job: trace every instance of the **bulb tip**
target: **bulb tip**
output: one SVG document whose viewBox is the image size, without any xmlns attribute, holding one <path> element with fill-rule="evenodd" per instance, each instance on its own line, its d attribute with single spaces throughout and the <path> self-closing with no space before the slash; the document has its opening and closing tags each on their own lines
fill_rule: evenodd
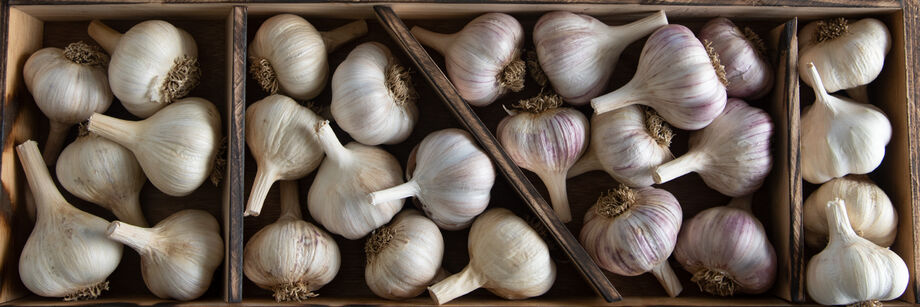
<svg viewBox="0 0 920 307">
<path fill-rule="evenodd" d="M 251 209 L 247 209 L 244 213 L 244 217 L 248 217 L 251 216 L 256 217 L 260 215 L 260 211 L 255 210 Z"/>
<path fill-rule="evenodd" d="M 118 228 L 122 226 L 122 222 L 118 221 L 114 221 L 110 223 L 106 230 L 106 236 L 107 236 L 111 237 L 113 233 L 115 233 L 116 232 Z"/>
</svg>

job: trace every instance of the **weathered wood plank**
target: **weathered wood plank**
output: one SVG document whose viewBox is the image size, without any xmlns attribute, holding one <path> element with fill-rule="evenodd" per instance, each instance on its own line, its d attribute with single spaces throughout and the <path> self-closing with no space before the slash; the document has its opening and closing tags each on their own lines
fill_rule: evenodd
<svg viewBox="0 0 920 307">
<path fill-rule="evenodd" d="M 244 244 L 243 223 L 243 210 L 245 199 L 244 173 L 245 167 L 245 140 L 244 131 L 246 55 L 247 13 L 246 7 L 240 6 L 234 6 L 228 16 L 227 35 L 228 50 L 227 55 L 227 84 L 228 88 L 227 103 L 227 136 L 228 140 L 226 181 L 225 230 L 226 251 L 225 258 L 225 285 L 224 302 L 238 302 L 242 301 L 243 261 L 243 248 Z"/>
</svg>

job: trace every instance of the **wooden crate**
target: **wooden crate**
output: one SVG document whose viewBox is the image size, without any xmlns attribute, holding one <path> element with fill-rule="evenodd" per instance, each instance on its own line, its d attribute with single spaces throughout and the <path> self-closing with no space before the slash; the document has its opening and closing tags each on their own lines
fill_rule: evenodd
<svg viewBox="0 0 920 307">
<path fill-rule="evenodd" d="M 48 123 L 37 109 L 22 81 L 21 68 L 30 53 L 44 46 L 62 46 L 74 40 L 88 40 L 85 29 L 90 19 L 102 19 L 120 31 L 146 19 L 166 19 L 189 31 L 197 40 L 204 74 L 202 85 L 191 94 L 209 99 L 220 108 L 228 144 L 226 177 L 219 188 L 207 183 L 191 196 L 180 198 L 167 197 L 148 184 L 141 195 L 145 215 L 153 223 L 184 207 L 208 210 L 222 221 L 227 251 L 223 270 L 219 270 L 209 291 L 197 301 L 184 304 L 214 305 L 232 301 L 254 306 L 274 303 L 269 292 L 258 288 L 242 275 L 242 251 L 245 240 L 279 216 L 278 188 L 275 184 L 260 217 L 242 217 L 243 207 L 255 173 L 255 164 L 245 147 L 242 119 L 245 107 L 266 95 L 246 74 L 246 46 L 265 18 L 280 13 L 294 13 L 305 17 L 322 32 L 360 17 L 369 21 L 369 35 L 342 47 L 330 56 L 331 71 L 360 42 L 377 41 L 387 45 L 406 66 L 413 67 L 421 119 L 411 137 L 402 144 L 384 147 L 404 165 L 409 152 L 428 132 L 449 127 L 465 127 L 471 119 L 457 120 L 440 100 L 442 95 L 449 96 L 449 85 L 439 81 L 437 67 L 413 65 L 426 50 L 412 49 L 412 40 L 398 29 L 398 24 L 421 25 L 436 31 L 453 32 L 482 12 L 506 12 L 520 19 L 527 33 L 525 45 L 531 47 L 530 34 L 534 23 L 544 11 L 565 10 L 589 14 L 611 24 L 625 23 L 657 10 L 665 10 L 671 23 L 683 24 L 696 30 L 710 17 L 725 16 L 766 36 L 770 57 L 778 71 L 774 94 L 751 104 L 768 110 L 776 125 L 773 142 L 774 168 L 764 187 L 758 192 L 754 212 L 766 226 L 780 261 L 777 282 L 766 295 L 717 298 L 701 293 L 675 261 L 670 260 L 685 288 L 679 298 L 668 298 L 650 273 L 631 278 L 605 274 L 624 298 L 618 305 L 785 305 L 807 301 L 804 290 L 804 264 L 813 252 L 804 250 L 801 205 L 811 187 L 800 180 L 798 148 L 799 91 L 803 91 L 803 105 L 811 104 L 810 88 L 798 85 L 796 29 L 812 20 L 830 16 L 877 17 L 888 25 L 894 40 L 883 73 L 870 89 L 877 104 L 891 119 L 895 131 L 883 165 L 874 175 L 898 208 L 900 227 L 893 249 L 905 259 L 911 272 L 911 283 L 900 302 L 917 302 L 918 239 L 915 234 L 920 226 L 920 149 L 916 143 L 920 135 L 920 113 L 915 104 L 920 97 L 913 73 L 919 68 L 916 56 L 916 28 L 909 27 L 918 15 L 917 2 L 877 1 L 755 1 L 709 0 L 688 4 L 678 0 L 654 1 L 603 1 L 579 0 L 562 3 L 517 0 L 424 2 L 320 1 L 301 3 L 241 3 L 166 1 L 171 3 L 120 1 L 80 1 L 76 3 L 13 0 L 0 4 L 0 24 L 4 25 L 0 49 L 6 60 L 0 62 L 2 101 L 2 158 L 0 162 L 0 264 L 0 302 L 15 305 L 114 303 L 156 304 L 177 302 L 160 300 L 147 291 L 140 277 L 137 254 L 126 249 L 124 262 L 110 278 L 113 288 L 96 301 L 69 303 L 34 296 L 22 287 L 17 275 L 18 255 L 30 231 L 25 183 L 13 146 L 29 138 L 44 139 Z M 350 241 L 335 235 L 342 253 L 343 266 L 335 280 L 317 292 L 321 295 L 306 304 L 428 305 L 433 303 L 426 295 L 405 301 L 388 301 L 375 297 L 364 284 L 363 240 Z M 552 238 L 546 238 L 559 271 L 555 286 L 546 295 L 522 301 L 505 301 L 480 289 L 451 303 L 467 305 L 600 305 L 606 303 L 594 293 Z M 689 175 L 662 186 L 680 199 L 686 220 L 707 207 L 722 205 L 729 199 L 705 187 L 698 175 Z M 569 193 L 574 219 L 567 228 L 576 235 L 585 212 L 601 192 L 613 186 L 614 181 L 602 172 L 594 172 L 569 181 Z M 493 206 L 506 207 L 539 225 L 510 182 L 523 181 L 499 179 L 493 189 Z M 446 246 L 444 268 L 455 273 L 467 264 L 466 231 L 443 232 Z M 489 107 L 472 109 L 488 130 L 492 132 L 504 113 L 500 106 L 535 94 L 539 89 L 529 80 L 525 92 L 506 96 Z M 610 91 L 627 82 L 633 75 L 643 40 L 630 46 L 622 56 L 610 84 Z M 80 208 L 111 220 L 112 215 L 100 208 L 64 194 Z M 677 135 L 672 150 L 677 156 L 686 151 L 687 132 Z M 379 19 L 374 5 L 389 6 L 396 14 Z M 328 105 L 331 95 L 328 87 L 315 101 L 321 108 Z M 544 197 L 547 192 L 534 174 L 523 172 Z M 314 176 L 300 180 L 302 203 Z M 108 113 L 123 116 L 128 114 L 115 102 Z M 443 58 L 432 52 L 434 63 L 443 68 Z M 351 140 L 339 129 L 335 130 L 343 143 Z M 429 77 L 437 87 L 425 81 Z"/>
</svg>

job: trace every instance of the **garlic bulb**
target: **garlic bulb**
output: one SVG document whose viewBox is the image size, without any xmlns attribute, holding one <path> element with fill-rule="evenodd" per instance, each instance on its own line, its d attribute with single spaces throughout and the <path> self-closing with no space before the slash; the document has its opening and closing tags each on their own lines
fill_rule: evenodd
<svg viewBox="0 0 920 307">
<path fill-rule="evenodd" d="M 415 197 L 420 201 L 422 210 L 440 227 L 447 230 L 459 230 L 467 227 L 475 217 L 484 211 L 489 203 L 492 187 L 496 176 L 491 160 L 476 144 L 471 135 L 463 130 L 451 128 L 433 132 L 424 138 L 410 157 L 409 165 L 415 165 L 408 182 L 371 193 L 368 197 L 371 204 L 384 204 L 409 197 Z"/>
<path fill-rule="evenodd" d="M 642 104 L 652 107 L 669 123 L 675 127 L 687 130 L 696 130 L 707 126 L 722 112 L 726 103 L 726 95 L 724 83 L 724 71 L 718 71 L 713 68 L 719 57 L 704 47 L 688 28 L 680 25 L 668 25 L 658 29 L 648 39 L 641 52 L 636 74 L 626 85 L 614 91 L 591 100 L 591 104 L 597 115 L 633 104 Z"/>
<path fill-rule="evenodd" d="M 67 191 L 81 199 L 97 204 L 113 212 L 118 219 L 133 225 L 144 227 L 148 225 L 141 210 L 139 199 L 140 193 L 147 179 L 133 153 L 120 145 L 94 134 L 87 134 L 79 137 L 62 151 L 60 157 L 61 163 L 56 164 L 56 175 L 60 183 Z"/>
<path fill-rule="evenodd" d="M 549 191 L 551 202 L 556 214 L 563 223 L 568 222 L 572 220 L 566 188 L 566 175 L 571 167 L 584 152 L 587 146 L 588 130 L 588 121 L 582 113 L 572 108 L 558 108 L 562 101 L 554 100 L 538 99 L 536 100 L 522 100 L 518 106 L 526 112 L 512 112 L 499 123 L 496 132 L 497 138 L 514 163 L 537 174 Z"/>
<path fill-rule="evenodd" d="M 704 42 L 711 42 L 711 46 L 719 56 L 720 64 L 724 65 L 727 82 L 726 90 L 728 97 L 733 97 L 747 99 L 757 99 L 763 97 L 771 90 L 773 82 L 773 70 L 770 64 L 763 57 L 765 49 L 763 40 L 749 28 L 740 29 L 728 19 L 723 17 L 718 17 L 707 22 L 699 33 L 700 40 Z"/>
<path fill-rule="evenodd" d="M 250 72 L 263 89 L 270 94 L 281 93 L 297 99 L 307 100 L 316 97 L 325 87 L 329 68 L 327 55 L 343 44 L 367 33 L 367 26 L 364 20 L 355 21 L 328 32 L 319 32 L 309 22 L 298 16 L 290 14 L 279 14 L 268 19 L 259 27 L 249 47 L 251 65 Z"/>
<path fill-rule="evenodd" d="M 691 172 L 697 172 L 702 178 L 706 185 L 727 196 L 737 197 L 750 194 L 759 189 L 771 169 L 772 161 L 770 146 L 773 124 L 768 114 L 762 110 L 748 105 L 740 99 L 730 98 L 723 114 L 705 128 L 692 134 L 689 140 L 689 151 L 682 156 L 657 167 L 653 175 L 656 183 L 663 183 Z"/>
<path fill-rule="evenodd" d="M 691 281 L 698 284 L 701 290 L 715 295 L 726 296 L 739 292 L 757 294 L 767 291 L 774 282 L 777 269 L 776 255 L 762 225 L 750 212 L 751 195 L 745 197 L 733 199 L 729 205 L 711 208 L 700 212 L 685 224 L 679 235 L 674 253 L 676 259 L 693 277 Z"/>
<path fill-rule="evenodd" d="M 847 214 L 851 227 L 856 234 L 882 247 L 891 247 L 897 233 L 898 215 L 888 196 L 865 175 L 850 175 L 833 179 L 824 184 L 807 198 L 804 204 L 804 221 L 806 242 L 809 246 L 818 248 L 822 247 L 827 243 L 828 225 L 826 210 L 826 205 L 829 201 L 839 198 L 845 201 Z"/>
<path fill-rule="evenodd" d="M 827 219 L 830 226 L 830 238 L 827 247 L 808 262 L 806 272 L 806 283 L 809 296 L 820 304 L 829 305 L 879 306 L 878 301 L 892 300 L 901 296 L 907 288 L 909 276 L 908 269 L 904 261 L 890 249 L 877 246 L 871 242 L 856 235 L 851 227 L 848 219 L 844 201 L 837 199 L 827 203 Z"/>
<path fill-rule="evenodd" d="M 645 187 L 650 186 L 654 183 L 653 174 L 656 167 L 674 158 L 669 147 L 674 134 L 670 127 L 653 109 L 636 106 L 628 106 L 610 112 L 594 115 L 591 120 L 591 141 L 587 151 L 570 169 L 567 176 L 571 178 L 595 170 L 604 170 L 617 181 L 631 187 Z"/>
<path fill-rule="evenodd" d="M 443 304 L 481 287 L 505 299 L 524 299 L 541 295 L 551 288 L 556 276 L 556 268 L 549 254 L 547 245 L 536 232 L 523 220 L 505 208 L 496 208 L 487 211 L 478 217 L 474 223 L 469 234 L 468 247 L 470 262 L 461 272 L 450 276 L 429 288 L 430 295 L 438 305 Z"/>
<path fill-rule="evenodd" d="M 111 104 L 113 97 L 108 81 L 105 70 L 109 57 L 97 47 L 88 45 L 82 42 L 70 43 L 65 49 L 53 48 L 45 48 L 37 51 L 30 56 L 23 68 L 23 75 L 27 88 L 32 95 L 37 106 L 49 119 L 50 127 L 44 150 L 44 159 L 50 165 L 54 165 L 70 127 L 87 119 L 94 113 L 104 112 Z"/>
<path fill-rule="evenodd" d="M 804 64 L 814 63 L 821 78 L 824 89 L 831 93 L 846 89 L 859 89 L 864 96 L 865 90 L 864 86 L 876 79 L 884 67 L 885 57 L 891 47 L 891 36 L 885 25 L 879 20 L 872 18 L 865 18 L 851 23 L 842 17 L 835 19 L 811 22 L 800 31 L 799 38 L 799 71 L 803 81 L 810 86 L 814 87 L 814 81 L 807 77 L 811 68 Z M 851 95 L 854 99 L 864 102 L 868 102 L 865 97 L 855 97 Z"/>
<path fill-rule="evenodd" d="M 339 248 L 331 236 L 321 229 L 302 219 L 296 181 L 282 181 L 280 185 L 281 195 L 281 214 L 277 221 L 263 228 L 250 238 L 244 249 L 243 271 L 248 278 L 261 288 L 272 290 L 276 301 L 300 301 L 317 296 L 313 292 L 330 282 L 337 275 L 341 262 L 341 258 Z"/>
<path fill-rule="evenodd" d="M 246 141 L 251 152 L 258 165 L 256 176 L 250 194 L 245 213 L 246 216 L 258 216 L 271 186 L 277 180 L 294 180 L 302 178 L 318 167 L 324 155 L 322 149 L 312 136 L 313 127 L 323 119 L 308 108 L 301 106 L 291 98 L 281 95 L 271 95 L 250 105 L 246 112 Z"/>
<path fill-rule="evenodd" d="M 327 156 L 321 164 L 308 194 L 308 208 L 312 217 L 329 231 L 352 240 L 363 237 L 375 229 L 389 222 L 401 209 L 404 202 L 401 198 L 372 205 L 367 193 L 402 184 L 401 166 L 393 156 L 382 149 L 353 142 L 342 147 L 328 121 L 318 122 L 315 128 L 315 137 Z"/>
<path fill-rule="evenodd" d="M 590 16 L 563 11 L 545 13 L 537 22 L 533 31 L 533 38 L 540 65 L 556 92 L 566 101 L 575 105 L 583 105 L 606 89 L 610 77 L 623 50 L 632 43 L 649 34 L 668 23 L 665 13 L 660 11 L 637 21 L 622 26 L 609 26 Z"/>
<path fill-rule="evenodd" d="M 594 206 L 588 209 L 580 236 L 580 240 L 590 255 L 603 268 L 619 275 L 634 276 L 648 272 L 652 272 L 663 286 L 669 296 L 676 297 L 683 289 L 667 260 L 675 246 L 682 220 L 682 210 L 676 198 L 665 190 L 652 188 L 631 189 L 622 184 L 616 189 L 609 191 L 598 199 Z"/>
<path fill-rule="evenodd" d="M 433 222 L 414 210 L 408 210 L 397 215 L 389 225 L 378 228 L 366 242 L 364 250 L 366 255 L 365 279 L 368 286 L 376 295 L 388 299 L 402 299 L 414 297 L 424 292 L 437 276 L 441 266 L 444 250 L 444 243 L 439 229 Z"/>
<path fill-rule="evenodd" d="M 802 129 L 801 135 L 802 175 L 805 180 L 811 183 L 818 184 L 849 174 L 865 174 L 871 172 L 881 164 L 885 154 L 885 147 L 890 140 L 892 131 L 891 125 L 884 113 L 873 105 L 860 103 L 847 99 L 830 95 L 824 89 L 823 83 L 815 66 L 809 62 L 808 77 L 812 78 L 816 99 L 814 104 L 805 108 L 802 113 L 801 125 Z"/>
<path fill-rule="evenodd" d="M 149 117 L 165 106 L 185 96 L 198 85 L 201 73 L 199 68 L 196 43 L 191 35 L 167 22 L 159 20 L 150 20 L 139 23 L 123 34 L 112 29 L 95 19 L 90 24 L 88 29 L 89 35 L 111 55 L 108 71 L 108 77 L 111 90 L 129 112 L 141 118 Z"/>
<path fill-rule="evenodd" d="M 224 245 L 219 233 L 220 228 L 216 219 L 207 212 L 199 210 L 182 210 L 171 215 L 151 228 L 144 228 L 116 221 L 111 223 L 106 232 L 107 236 L 114 241 L 120 242 L 136 250 L 141 255 L 141 272 L 145 283 L 150 291 L 157 297 L 185 301 L 193 300 L 199 297 L 209 288 L 214 273 L 224 258 Z"/>
<path fill-rule="evenodd" d="M 151 183 L 161 191 L 172 196 L 186 196 L 199 187 L 209 176 L 219 148 L 220 136 L 220 116 L 215 106 L 204 98 L 190 97 L 176 101 L 146 120 L 133 122 L 118 119 L 97 113 L 89 118 L 88 130 L 123 146 L 132 151 Z"/>
<path fill-rule="evenodd" d="M 337 124 L 358 142 L 368 145 L 395 144 L 402 142 L 410 135 L 418 119 L 418 110 L 415 103 L 417 96 L 408 71 L 396 61 L 388 48 L 379 43 L 364 43 L 355 48 L 336 69 L 332 79 L 332 92 L 331 113 Z"/>
<path fill-rule="evenodd" d="M 105 230 L 108 224 L 106 220 L 87 213 L 75 208 L 66 201 L 57 189 L 47 169 L 44 164 L 36 143 L 31 140 L 17 146 L 17 151 L 35 200 L 36 210 L 36 222 L 19 258 L 19 276 L 24 285 L 33 293 L 46 297 L 64 297 L 66 301 L 95 298 L 108 288 L 107 277 L 116 269 L 122 257 L 122 245 L 105 237 Z"/>
<path fill-rule="evenodd" d="M 487 13 L 476 18 L 467 24 L 461 31 L 451 34 L 436 33 L 416 26 L 411 29 L 411 33 L 422 44 L 434 49 L 445 57 L 447 74 L 463 99 L 473 106 L 487 106 L 508 91 L 518 92 L 524 88 L 525 64 L 520 58 L 522 41 L 524 36 L 522 25 L 513 17 L 502 13 Z"/>
</svg>

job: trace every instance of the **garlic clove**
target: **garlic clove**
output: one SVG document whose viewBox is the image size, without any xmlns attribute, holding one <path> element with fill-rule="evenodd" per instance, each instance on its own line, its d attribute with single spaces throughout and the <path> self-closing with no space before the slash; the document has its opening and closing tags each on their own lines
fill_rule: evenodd
<svg viewBox="0 0 920 307">
<path fill-rule="evenodd" d="M 415 297 L 424 292 L 429 285 L 433 284 L 439 273 L 443 271 L 441 267 L 444 250 L 444 242 L 437 225 L 415 210 L 409 210 L 401 213 L 394 218 L 390 224 L 376 229 L 366 242 L 364 249 L 366 255 L 365 278 L 367 285 L 376 295 L 388 299 L 403 299 Z"/>
<path fill-rule="evenodd" d="M 808 78 L 810 67 L 805 64 L 814 63 L 822 80 L 823 87 L 830 93 L 845 89 L 850 89 L 865 85 L 875 80 L 882 70 L 886 55 L 891 49 L 891 36 L 886 26 L 879 20 L 872 18 L 866 18 L 853 22 L 841 18 L 831 19 L 812 22 L 801 29 L 799 36 L 799 72 L 804 82 L 810 86 L 814 87 L 813 78 Z M 855 97 L 858 101 L 869 102 Z"/>
<path fill-rule="evenodd" d="M 856 234 L 882 247 L 890 247 L 894 241 L 897 233 L 898 215 L 888 196 L 865 175 L 849 175 L 844 177 L 833 179 L 824 184 L 807 198 L 804 204 L 804 221 L 806 242 L 809 246 L 818 248 L 822 247 L 827 243 L 828 225 L 826 210 L 828 202 L 837 198 L 845 201 L 848 219 Z"/>
<path fill-rule="evenodd" d="M 773 82 L 773 69 L 764 58 L 765 49 L 763 40 L 749 28 L 740 29 L 727 18 L 720 17 L 711 20 L 704 25 L 699 36 L 700 40 L 712 42 L 712 47 L 719 56 L 720 62 L 724 67 L 727 81 L 726 90 L 728 96 L 745 99 L 759 99 L 771 91 Z"/>
</svg>

